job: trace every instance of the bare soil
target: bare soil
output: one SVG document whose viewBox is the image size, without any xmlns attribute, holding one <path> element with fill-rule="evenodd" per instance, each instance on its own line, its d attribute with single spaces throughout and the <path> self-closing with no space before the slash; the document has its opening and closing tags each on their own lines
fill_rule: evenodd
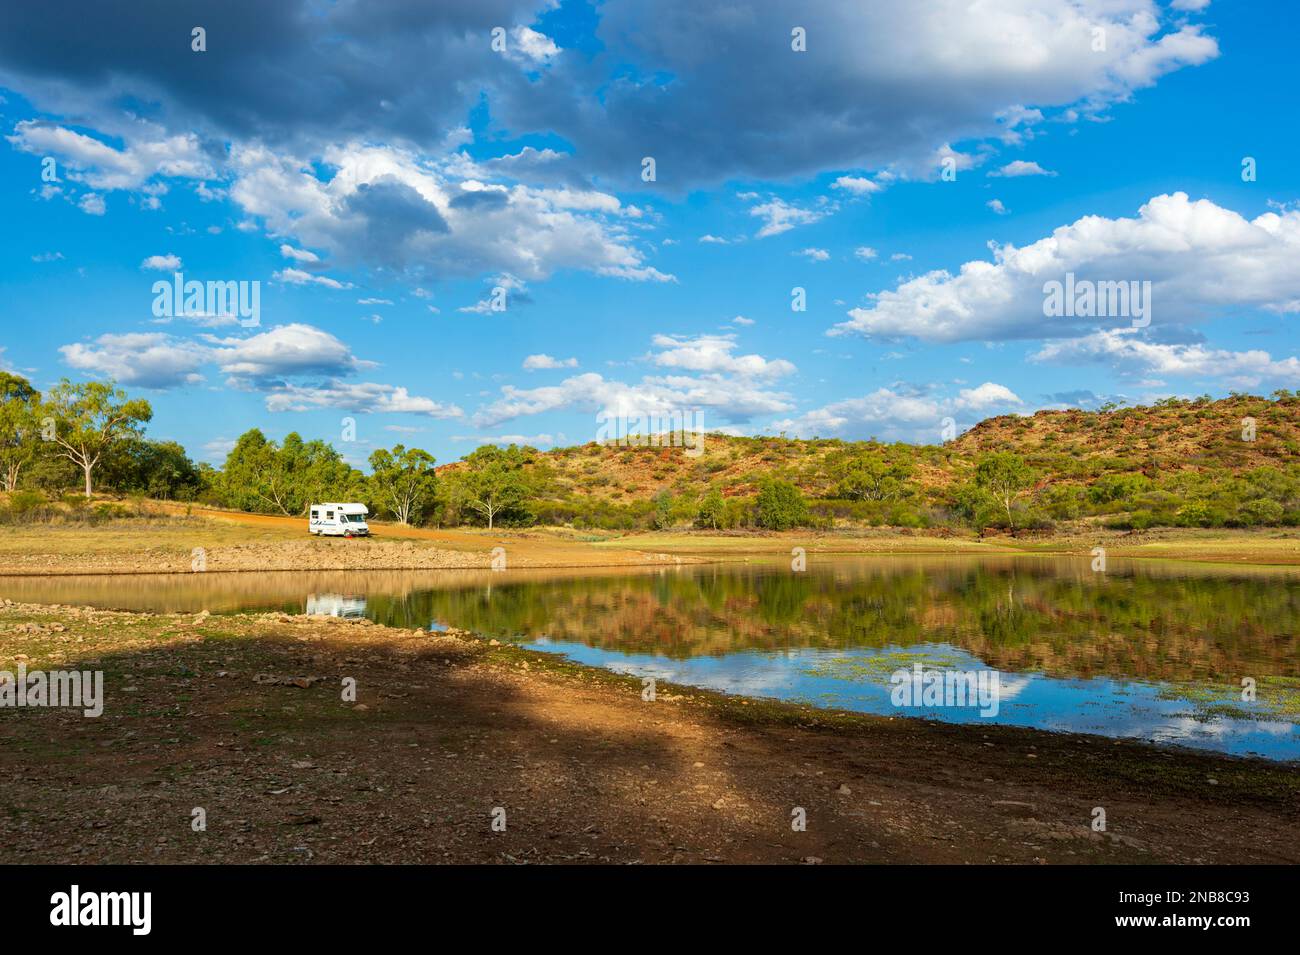
<svg viewBox="0 0 1300 955">
<path fill-rule="evenodd" d="M 324 862 L 891 863 L 1300 862 L 1300 773 L 1292 766 L 1103 739 L 998 727 L 966 727 L 835 712 L 658 685 L 655 701 L 643 701 L 641 683 L 464 634 L 396 630 L 362 622 L 284 615 L 155 615 L 7 603 L 0 605 L 0 668 L 103 669 L 106 681 L 105 713 L 95 720 L 69 710 L 0 708 L 0 862 Z M 1095 806 L 1106 809 L 1106 833 L 1090 829 Z M 343 679 L 356 679 L 356 702 L 342 700 Z M 206 811 L 206 832 L 191 828 L 196 807 Z M 796 809 L 806 812 L 806 832 L 791 828 Z M 491 828 L 497 809 L 505 811 L 505 831 Z"/>
</svg>

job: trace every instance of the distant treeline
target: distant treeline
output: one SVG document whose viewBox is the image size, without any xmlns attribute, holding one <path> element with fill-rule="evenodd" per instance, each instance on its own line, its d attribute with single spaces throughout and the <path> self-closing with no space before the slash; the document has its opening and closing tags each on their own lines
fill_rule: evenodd
<svg viewBox="0 0 1300 955">
<path fill-rule="evenodd" d="M 735 529 L 858 526 L 1026 530 L 1092 523 L 1116 528 L 1300 526 L 1300 447 L 1283 427 L 1267 462 L 1245 467 L 1239 442 L 1255 442 L 1255 418 L 1240 439 L 1207 441 L 1216 450 L 1192 469 L 1146 460 L 1084 453 L 1108 428 L 1119 441 L 1169 433 L 1166 421 L 1190 423 L 1233 419 L 1245 408 L 1267 419 L 1294 424 L 1300 396 L 1278 391 L 1273 400 L 1237 395 L 1222 402 L 1168 400 L 1148 408 L 1069 413 L 1031 441 L 1037 417 L 1009 420 L 1010 438 L 1000 432 L 975 435 L 967 447 L 710 435 L 701 459 L 688 458 L 675 449 L 586 445 L 543 452 L 531 447 L 485 445 L 438 471 L 429 452 L 401 445 L 371 453 L 368 474 L 347 463 L 332 444 L 290 433 L 277 443 L 255 428 L 240 436 L 221 468 L 194 462 L 177 442 L 149 440 L 144 433 L 153 409 L 110 383 L 64 381 L 43 395 L 23 377 L 0 371 L 0 487 L 9 494 L 0 518 L 11 520 L 115 514 L 113 503 L 91 503 L 94 491 L 299 517 L 314 500 L 361 501 L 378 517 L 416 525 L 522 526 L 541 524 L 608 530 Z M 979 441 L 1002 448 L 981 451 Z"/>
</svg>

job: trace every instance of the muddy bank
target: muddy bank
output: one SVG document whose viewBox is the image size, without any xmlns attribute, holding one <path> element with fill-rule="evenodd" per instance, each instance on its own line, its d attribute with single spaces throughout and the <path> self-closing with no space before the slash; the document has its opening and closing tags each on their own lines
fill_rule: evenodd
<svg viewBox="0 0 1300 955">
<path fill-rule="evenodd" d="M 97 720 L 59 709 L 0 709 L 0 863 L 25 862 L 817 862 L 1300 862 L 1300 780 L 1293 767 L 1107 740 L 997 727 L 972 728 L 840 713 L 659 685 L 653 701 L 643 700 L 640 682 L 452 632 L 441 634 L 290 615 L 156 615 L 10 604 L 0 607 L 0 668 L 99 669 L 105 672 L 105 712 Z M 1107 832 L 1090 829 L 1096 806 L 1106 810 Z M 195 809 L 202 809 L 207 830 L 194 832 Z M 355 680 L 356 700 L 343 699 L 346 680 Z"/>
</svg>

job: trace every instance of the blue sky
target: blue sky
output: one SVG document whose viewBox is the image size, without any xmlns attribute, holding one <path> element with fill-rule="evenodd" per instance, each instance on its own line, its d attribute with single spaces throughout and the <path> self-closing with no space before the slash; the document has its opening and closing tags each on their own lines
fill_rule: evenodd
<svg viewBox="0 0 1300 955">
<path fill-rule="evenodd" d="M 0 363 L 46 388 L 61 378 L 112 378 L 154 404 L 151 437 L 176 439 L 213 464 L 247 427 L 328 439 L 357 464 L 375 447 L 417 443 L 447 462 L 490 440 L 525 440 L 542 447 L 595 439 L 600 411 L 636 416 L 687 411 L 726 431 L 936 441 L 947 417 L 962 429 L 991 414 L 1300 386 L 1293 328 L 1300 305 L 1300 224 L 1292 35 L 1285 4 L 1130 0 L 783 4 L 747 0 L 716 8 L 656 0 L 605 3 L 449 2 L 437 4 L 241 3 L 112 14 L 63 3 L 0 12 L 0 198 L 3 311 Z M 159 319 L 152 286 L 179 271 L 189 280 L 260 282 L 259 325 L 210 314 Z M 1123 314 L 1045 317 L 1043 285 L 1069 273 L 1084 281 L 1150 282 L 1150 324 Z M 495 287 L 506 290 L 504 312 L 485 307 Z M 340 441 L 345 417 L 357 420 L 355 444 Z M 791 311 L 793 288 L 806 289 L 807 311 Z M 655 181 L 642 181 L 643 157 L 655 158 Z M 205 50 L 193 50 L 193 27 L 203 26 Z M 803 28 L 806 50 L 792 50 L 793 29 Z"/>
</svg>

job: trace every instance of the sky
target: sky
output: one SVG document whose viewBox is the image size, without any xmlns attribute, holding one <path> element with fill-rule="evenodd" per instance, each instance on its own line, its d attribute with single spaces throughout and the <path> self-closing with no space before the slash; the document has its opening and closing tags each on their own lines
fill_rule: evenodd
<svg viewBox="0 0 1300 955">
<path fill-rule="evenodd" d="M 595 440 L 606 416 L 683 416 L 728 433 L 936 442 L 991 415 L 1299 386 L 1300 206 L 1292 12 L 1285 3 L 1214 0 L 913 0 L 909 3 L 640 0 L 439 0 L 95 4 L 50 1 L 0 6 L 0 362 L 44 389 L 61 380 L 112 379 L 154 406 L 150 437 L 181 441 L 195 458 L 217 464 L 246 429 L 329 440 L 359 466 L 374 448 L 416 444 L 451 462 L 484 443 L 521 441 L 543 448 Z M 256 315 L 167 300 L 155 289 L 181 282 L 257 284 Z M 1070 290 L 1072 308 L 1051 308 L 1053 282 Z"/>
</svg>

